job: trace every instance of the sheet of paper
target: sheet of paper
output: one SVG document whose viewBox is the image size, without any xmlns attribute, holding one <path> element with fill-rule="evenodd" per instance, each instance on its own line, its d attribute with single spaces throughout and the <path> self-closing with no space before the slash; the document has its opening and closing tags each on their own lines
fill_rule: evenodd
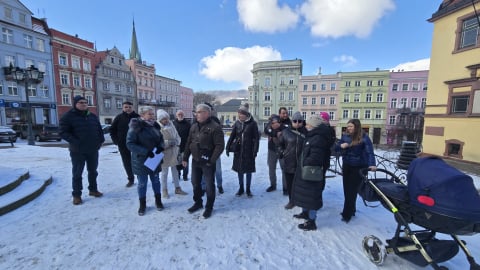
<svg viewBox="0 0 480 270">
<path fill-rule="evenodd" d="M 155 154 L 157 148 L 156 147 L 151 151 L 154 153 L 154 157 L 148 157 L 144 163 L 144 165 L 148 168 L 153 171 L 157 168 L 164 156 L 164 153 L 162 152 L 158 154 Z"/>
</svg>

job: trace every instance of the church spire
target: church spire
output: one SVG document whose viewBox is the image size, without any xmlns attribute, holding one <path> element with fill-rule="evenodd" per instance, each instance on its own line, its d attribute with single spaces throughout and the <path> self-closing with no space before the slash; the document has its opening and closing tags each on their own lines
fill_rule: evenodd
<svg viewBox="0 0 480 270">
<path fill-rule="evenodd" d="M 140 51 L 138 46 L 135 28 L 135 24 L 133 19 L 133 27 L 131 44 L 130 53 L 130 59 L 134 59 L 136 62 L 141 63 L 142 63 L 142 61 Z"/>
</svg>

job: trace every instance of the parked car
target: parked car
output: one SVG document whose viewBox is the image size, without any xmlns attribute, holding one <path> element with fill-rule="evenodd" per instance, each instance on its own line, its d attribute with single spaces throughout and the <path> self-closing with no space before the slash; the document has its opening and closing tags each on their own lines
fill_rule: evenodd
<svg viewBox="0 0 480 270">
<path fill-rule="evenodd" d="M 32 133 L 35 140 L 39 142 L 52 140 L 61 141 L 61 138 L 59 134 L 59 127 L 55 125 L 52 125 L 46 124 L 44 125 L 33 125 L 32 128 Z M 22 139 L 26 139 L 28 136 L 28 125 L 26 124 L 17 124 L 13 127 L 17 133 L 17 137 L 18 136 Z"/>
<path fill-rule="evenodd" d="M 16 132 L 11 128 L 7 126 L 0 126 L 0 142 L 10 142 L 8 143 L 16 142 L 17 138 Z"/>
<path fill-rule="evenodd" d="M 100 125 L 102 126 L 103 133 L 106 134 L 110 133 L 110 129 L 111 125 L 109 124 L 104 124 Z"/>
</svg>

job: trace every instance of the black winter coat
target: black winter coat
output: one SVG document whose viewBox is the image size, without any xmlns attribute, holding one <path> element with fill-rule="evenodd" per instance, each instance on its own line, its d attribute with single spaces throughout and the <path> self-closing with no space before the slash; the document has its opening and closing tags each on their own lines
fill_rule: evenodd
<svg viewBox="0 0 480 270">
<path fill-rule="evenodd" d="M 110 130 L 110 136 L 112 140 L 115 145 L 119 145 L 121 147 L 126 147 L 126 138 L 129 127 L 129 122 L 130 124 L 131 119 L 140 117 L 140 115 L 133 111 L 132 113 L 128 114 L 125 112 L 123 112 L 117 115 L 114 119 L 111 125 Z"/>
<path fill-rule="evenodd" d="M 304 208 L 311 210 L 319 210 L 323 205 L 322 195 L 323 189 L 323 183 L 320 181 L 311 181 L 303 180 L 301 170 L 302 166 L 323 166 L 330 157 L 328 153 L 329 149 L 333 143 L 331 136 L 331 131 L 327 125 L 323 124 L 307 132 L 302 152 L 303 164 L 298 164 L 295 175 L 292 191 L 292 198 L 295 205 Z"/>
<path fill-rule="evenodd" d="M 268 135 L 268 149 L 271 150 L 278 152 L 278 133 L 282 131 L 283 129 L 287 127 L 288 126 L 280 125 L 281 126 L 277 129 L 272 129 L 271 124 L 271 122 L 270 122 L 265 126 L 264 131 L 264 133 L 267 137 Z"/>
<path fill-rule="evenodd" d="M 153 172 L 143 164 L 148 157 L 148 153 L 156 147 L 162 151 L 164 150 L 164 142 L 162 134 L 160 131 L 160 125 L 156 122 L 152 125 L 150 125 L 140 118 L 133 118 L 130 123 L 126 139 L 126 145 L 132 154 L 132 169 L 134 174 L 139 175 L 147 175 Z M 159 165 L 155 171 L 155 173 L 161 171 L 161 166 Z"/>
<path fill-rule="evenodd" d="M 255 159 L 257 155 L 259 148 L 259 138 L 258 126 L 255 120 L 250 116 L 244 123 L 238 120 L 235 122 L 233 128 L 226 146 L 226 150 L 228 153 L 235 144 L 238 150 L 234 152 L 234 157 L 232 166 L 232 170 L 238 173 L 252 173 L 256 171 L 255 164 Z"/>
<path fill-rule="evenodd" d="M 281 150 L 281 157 L 284 161 L 283 170 L 285 173 L 294 174 L 297 166 L 297 162 L 300 158 L 305 138 L 305 135 L 307 132 L 306 128 L 303 126 L 298 129 L 289 128 L 285 128 L 282 132 L 279 138 L 279 146 Z"/>
<path fill-rule="evenodd" d="M 179 149 L 180 153 L 182 153 L 184 152 L 189 133 L 191 127 L 191 123 L 185 119 L 184 119 L 180 121 L 177 119 L 176 119 L 172 121 L 181 139 L 181 141 Z"/>
<path fill-rule="evenodd" d="M 60 129 L 60 136 L 69 143 L 69 149 L 71 152 L 82 153 L 89 153 L 98 151 L 105 140 L 102 128 L 98 118 L 96 115 L 88 111 L 81 111 L 73 108 L 62 116 L 59 123 Z"/>
<path fill-rule="evenodd" d="M 224 135 L 223 131 L 220 125 L 210 118 L 203 123 L 194 122 L 191 127 L 187 141 L 183 157 L 183 161 L 187 162 L 191 154 L 193 160 L 197 162 L 201 162 L 201 158 L 206 152 L 210 155 L 208 163 L 215 164 L 217 159 L 218 159 L 223 151 L 225 146 Z"/>
</svg>

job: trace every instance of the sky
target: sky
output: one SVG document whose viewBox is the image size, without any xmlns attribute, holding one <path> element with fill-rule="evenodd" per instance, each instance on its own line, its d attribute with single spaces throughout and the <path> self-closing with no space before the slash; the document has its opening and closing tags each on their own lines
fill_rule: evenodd
<svg viewBox="0 0 480 270">
<path fill-rule="evenodd" d="M 340 0 L 222 0 L 199 1 L 195 0 L 162 1 L 150 0 L 131 2 L 108 0 L 97 1 L 77 0 L 68 2 L 72 9 L 66 9 L 64 0 L 22 0 L 23 4 L 37 17 L 46 18 L 50 27 L 95 43 L 97 50 L 105 50 L 116 46 L 128 59 L 131 42 L 133 19 L 135 24 L 139 47 L 143 60 L 156 66 L 156 74 L 181 81 L 183 86 L 191 88 L 195 91 L 247 89 L 252 83 L 251 71 L 254 63 L 264 61 L 302 59 L 304 76 L 315 75 L 321 70 L 321 74 L 334 74 L 341 71 L 371 71 L 377 68 L 387 70 L 422 70 L 429 69 L 433 23 L 426 22 L 438 8 L 442 0 L 364 0 L 360 1 Z"/>
<path fill-rule="evenodd" d="M 126 178 L 117 149 L 114 145 L 104 145 L 100 150 L 98 187 L 105 195 L 101 198 L 88 197 L 84 192 L 82 206 L 73 206 L 71 195 L 71 165 L 67 148 L 47 147 L 29 145 L 22 139 L 14 147 L 1 149 L 2 161 L 0 169 L 3 181 L 12 179 L 17 169 L 28 169 L 33 178 L 53 176 L 53 181 L 39 197 L 26 205 L 0 217 L 1 230 L 0 239 L 0 266 L 1 270 L 86 269 L 243 269 L 334 269 L 357 270 L 375 269 L 394 270 L 409 270 L 432 269 L 419 267 L 393 254 L 388 255 L 382 267 L 377 267 L 366 258 L 361 247 L 362 239 L 368 235 L 376 235 L 383 243 L 393 236 L 397 225 L 392 214 L 382 206 L 373 208 L 364 207 L 362 200 L 358 200 L 356 216 L 347 224 L 339 220 L 343 202 L 342 180 L 340 176 L 329 173 L 324 194 L 324 207 L 318 211 L 317 222 L 318 230 L 306 232 L 297 228 L 300 221 L 291 216 L 302 211 L 297 207 L 291 210 L 284 210 L 287 199 L 280 189 L 270 193 L 264 191 L 269 185 L 267 165 L 267 139 L 261 138 L 260 151 L 256 159 L 257 171 L 253 176 L 252 185 L 253 198 L 235 196 L 238 186 L 236 174 L 230 170 L 233 157 L 222 154 L 223 182 L 225 193 L 217 196 L 212 216 L 208 219 L 201 217 L 202 211 L 190 214 L 186 210 L 193 204 L 192 187 L 189 181 L 181 181 L 181 188 L 190 194 L 185 196 L 175 195 L 163 200 L 165 208 L 162 212 L 154 209 L 154 197 L 149 183 L 147 190 L 147 210 L 145 216 L 137 216 L 138 198 L 136 187 L 126 188 Z M 480 234 L 461 237 L 476 260 L 480 262 Z M 461 251 L 453 259 L 441 264 L 452 270 L 469 269 L 465 256 Z M 480 176 L 473 176 L 477 188 L 480 188 Z M 174 185 L 168 180 L 168 189 L 173 195 Z M 438 239 L 451 239 L 448 235 L 436 234 Z M 384 152 L 376 149 L 376 155 L 385 156 Z M 84 173 L 84 186 L 86 190 L 87 181 Z M 280 180 L 280 169 L 276 172 Z M 5 195 L 0 197 L 0 205 Z"/>
</svg>

